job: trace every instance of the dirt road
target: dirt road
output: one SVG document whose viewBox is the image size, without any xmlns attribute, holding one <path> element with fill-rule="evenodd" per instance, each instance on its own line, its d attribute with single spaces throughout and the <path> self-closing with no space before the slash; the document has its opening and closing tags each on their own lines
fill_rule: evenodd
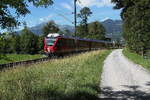
<svg viewBox="0 0 150 100">
<path fill-rule="evenodd" d="M 125 99 L 141 100 L 145 99 L 150 100 L 150 73 L 146 70 L 140 66 L 130 61 L 122 54 L 122 50 L 120 49 L 116 50 L 114 50 L 106 59 L 104 63 L 103 73 L 102 74 L 102 79 L 100 87 L 101 87 L 101 91 L 100 98 L 114 98 L 119 99 L 119 100 L 124 98 Z"/>
</svg>

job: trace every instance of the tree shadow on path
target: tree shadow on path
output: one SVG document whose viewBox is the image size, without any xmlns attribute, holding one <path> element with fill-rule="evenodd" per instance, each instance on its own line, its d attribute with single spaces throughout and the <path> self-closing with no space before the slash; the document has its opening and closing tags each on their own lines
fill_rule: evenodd
<svg viewBox="0 0 150 100">
<path fill-rule="evenodd" d="M 85 85 L 81 85 L 78 87 L 82 90 L 77 90 L 72 92 L 66 93 L 63 91 L 59 90 L 59 88 L 57 86 L 52 88 L 45 88 L 42 90 L 38 90 L 34 91 L 30 90 L 28 91 L 33 91 L 24 95 L 26 95 L 27 96 L 23 99 L 26 100 L 150 100 L 150 94 L 139 90 L 140 86 L 130 86 L 126 85 L 122 86 L 125 87 L 131 91 L 113 91 L 113 88 L 111 87 L 105 87 L 100 89 L 96 84 L 87 84 Z M 98 96 L 89 91 L 85 91 L 84 88 L 87 88 L 96 91 L 97 93 L 101 93 Z M 145 85 L 150 86 L 150 82 L 149 82 Z M 4 99 L 2 98 L 0 98 L 0 99 Z"/>
<path fill-rule="evenodd" d="M 150 100 L 150 90 L 149 93 L 147 93 L 141 90 L 139 90 L 140 86 L 131 86 L 126 85 L 122 86 L 129 90 L 125 91 L 113 91 L 113 88 L 111 87 L 105 87 L 101 89 L 101 93 L 99 94 L 100 100 Z M 150 86 L 150 82 L 149 82 L 145 85 Z"/>
<path fill-rule="evenodd" d="M 105 87 L 100 89 L 100 88 L 95 85 L 87 84 L 88 85 L 81 86 L 79 87 L 84 88 L 84 87 L 92 89 L 98 92 L 99 93 L 101 93 L 97 96 L 92 94 L 92 93 L 85 91 L 75 91 L 71 93 L 66 94 L 66 93 L 60 91 L 54 90 L 47 90 L 35 92 L 32 96 L 36 97 L 34 99 L 38 98 L 38 99 L 42 97 L 42 99 L 47 100 L 150 100 L 150 94 L 139 90 L 140 86 L 130 86 L 126 85 L 122 86 L 125 87 L 131 91 L 113 91 L 112 87 Z M 150 82 L 149 83 L 148 81 L 147 86 L 150 86 Z"/>
</svg>

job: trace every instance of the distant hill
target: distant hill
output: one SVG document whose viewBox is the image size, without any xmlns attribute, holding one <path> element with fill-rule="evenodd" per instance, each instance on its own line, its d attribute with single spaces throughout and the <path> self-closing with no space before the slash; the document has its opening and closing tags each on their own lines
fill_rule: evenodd
<svg viewBox="0 0 150 100">
<path fill-rule="evenodd" d="M 39 24 L 33 27 L 29 28 L 31 32 L 35 33 L 34 34 L 38 35 L 42 34 L 42 29 L 46 24 L 46 22 Z"/>
<path fill-rule="evenodd" d="M 122 32 L 122 21 L 120 20 L 116 20 L 108 19 L 106 20 L 102 22 L 101 22 L 103 26 L 104 26 L 106 30 L 107 36 L 112 37 L 110 36 L 116 37 L 114 36 L 119 36 L 119 38 Z M 36 34 L 39 35 L 43 34 L 42 33 L 42 29 L 44 26 L 45 24 L 46 26 L 46 22 L 39 24 L 33 27 L 29 28 L 30 30 L 31 31 Z M 61 31 L 63 31 L 67 29 L 68 30 L 72 33 L 74 33 L 74 26 L 68 25 L 58 25 L 58 27 L 59 27 Z"/>
<path fill-rule="evenodd" d="M 71 32 L 69 33 L 73 33 L 70 35 L 73 35 L 74 31 L 74 26 L 66 25 L 58 25 L 59 29 L 64 32 L 65 30 L 69 30 Z"/>
<path fill-rule="evenodd" d="M 33 27 L 30 27 L 29 30 L 35 34 L 37 35 L 41 35 L 42 34 L 42 30 L 43 28 L 46 24 L 46 22 L 39 24 Z M 61 31 L 65 31 L 66 29 L 70 31 L 72 33 L 74 33 L 74 27 L 69 25 L 57 25 Z"/>
<path fill-rule="evenodd" d="M 113 20 L 110 19 L 106 20 L 102 22 L 101 22 L 104 27 L 105 27 L 106 31 L 106 33 L 111 34 L 109 33 L 114 33 L 114 34 L 118 33 L 122 33 L 122 26 L 123 22 L 120 20 Z"/>
<path fill-rule="evenodd" d="M 116 41 L 121 40 L 123 40 L 123 35 L 122 37 L 123 30 L 122 26 L 123 24 L 122 20 L 114 20 L 108 19 L 106 20 L 102 22 L 101 22 L 104 27 L 105 27 L 106 31 L 106 37 L 109 37 Z"/>
</svg>

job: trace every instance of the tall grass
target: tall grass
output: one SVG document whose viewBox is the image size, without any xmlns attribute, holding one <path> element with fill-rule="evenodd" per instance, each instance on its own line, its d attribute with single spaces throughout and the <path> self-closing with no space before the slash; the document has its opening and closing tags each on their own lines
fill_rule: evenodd
<svg viewBox="0 0 150 100">
<path fill-rule="evenodd" d="M 145 59 L 141 56 L 135 53 L 134 53 L 127 49 L 124 49 L 123 52 L 124 55 L 129 59 L 135 63 L 141 65 L 150 71 L 150 59 Z"/>
<path fill-rule="evenodd" d="M 14 62 L 27 60 L 38 59 L 36 58 L 41 58 L 44 56 L 42 55 L 35 55 L 21 54 L 7 54 L 0 57 L 0 64 L 2 64 Z"/>
<path fill-rule="evenodd" d="M 99 91 L 100 76 L 102 71 L 103 62 L 105 58 L 110 52 L 111 51 L 105 50 L 101 51 L 96 51 L 79 55 L 78 56 L 70 57 L 63 59 L 53 60 L 39 64 L 32 65 L 32 67 L 26 67 L 28 68 L 23 67 L 19 68 L 18 67 L 11 70 L 7 70 L 3 72 L 0 72 L 0 99 L 3 100 L 93 100 L 97 99 L 97 95 Z"/>
</svg>

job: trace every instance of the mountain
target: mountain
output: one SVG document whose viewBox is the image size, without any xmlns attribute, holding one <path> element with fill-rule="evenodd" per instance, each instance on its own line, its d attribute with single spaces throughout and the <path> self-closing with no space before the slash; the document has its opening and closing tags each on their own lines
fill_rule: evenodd
<svg viewBox="0 0 150 100">
<path fill-rule="evenodd" d="M 123 40 L 123 36 L 122 35 L 123 31 L 122 27 L 123 23 L 122 20 L 114 20 L 108 19 L 106 20 L 102 22 L 101 22 L 104 27 L 105 27 L 106 31 L 106 37 L 112 38 L 111 39 L 116 41 L 121 40 Z"/>
<path fill-rule="evenodd" d="M 47 23 L 45 22 L 40 24 L 39 24 L 33 27 L 30 27 L 29 30 L 35 34 L 37 35 L 41 35 L 42 33 L 43 26 L 44 27 Z M 58 26 L 60 30 L 64 32 L 65 30 L 69 30 L 71 32 L 69 33 L 74 33 L 74 27 L 69 25 L 56 25 Z"/>
<path fill-rule="evenodd" d="M 108 19 L 106 20 L 105 20 L 101 22 L 104 27 L 105 27 L 106 31 L 108 37 L 121 37 L 122 36 L 121 32 L 122 34 L 122 23 L 124 23 L 120 20 L 116 20 Z M 28 28 L 31 29 L 29 30 L 38 35 L 40 35 L 42 34 L 42 29 L 44 26 L 45 24 L 46 26 L 46 22 L 39 24 L 33 27 Z M 58 26 L 60 30 L 64 32 L 65 30 L 69 30 L 71 32 L 69 33 L 74 33 L 74 27 L 70 25 L 56 25 Z"/>
<path fill-rule="evenodd" d="M 69 30 L 71 34 L 72 33 L 73 35 L 74 31 L 74 26 L 66 25 L 58 25 L 59 29 L 64 32 L 65 30 Z"/>
<path fill-rule="evenodd" d="M 42 30 L 43 28 L 46 24 L 46 22 L 44 22 L 42 23 L 37 25 L 33 27 L 29 28 L 30 31 L 37 35 L 38 35 L 42 34 Z"/>
<path fill-rule="evenodd" d="M 112 34 L 110 33 L 114 34 L 118 33 L 122 33 L 122 26 L 123 22 L 120 20 L 114 20 L 108 19 L 106 20 L 102 22 L 101 22 L 104 27 L 105 27 L 107 35 L 108 34 Z"/>
</svg>

